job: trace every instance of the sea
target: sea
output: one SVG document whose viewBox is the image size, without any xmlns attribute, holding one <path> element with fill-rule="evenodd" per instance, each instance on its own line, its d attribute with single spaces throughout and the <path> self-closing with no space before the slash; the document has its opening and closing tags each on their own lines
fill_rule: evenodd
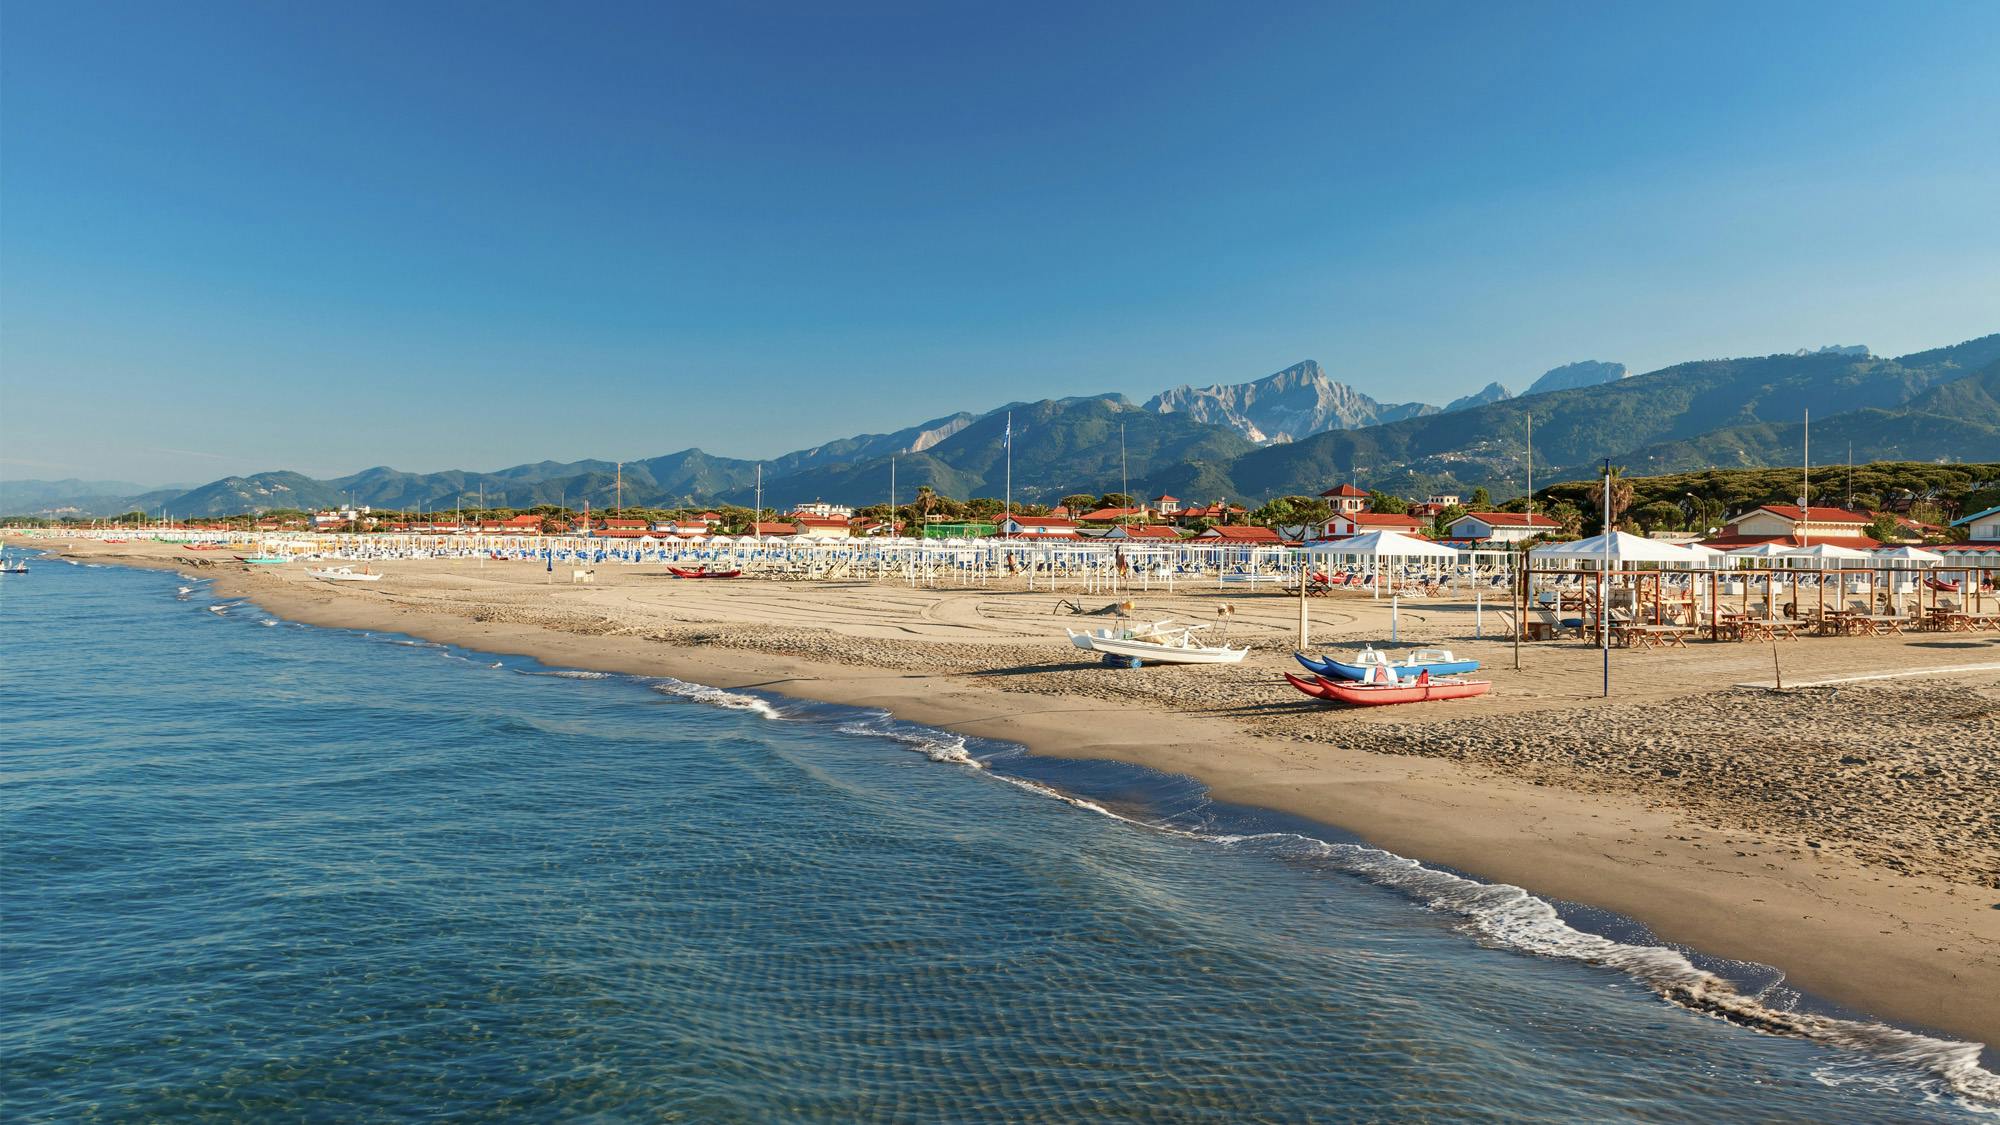
<svg viewBox="0 0 2000 1125">
<path fill-rule="evenodd" d="M 1192 781 L 1119 765 L 1054 761 L 864 711 L 656 678 L 583 672 L 391 635 L 298 626 L 176 575 L 38 558 L 0 590 L 0 1120 L 39 1121 L 910 1121 L 1993 1121 L 1995 1078 L 1974 1046 L 1886 1027 L 1793 994 L 1775 971 L 1662 946 L 1634 924 L 1393 856 L 1325 826 L 1214 802 Z M 1755 998 L 1731 1019 L 1686 1000 L 1717 978 Z M 1810 1008 L 1804 1032 L 1768 1030 Z"/>
</svg>

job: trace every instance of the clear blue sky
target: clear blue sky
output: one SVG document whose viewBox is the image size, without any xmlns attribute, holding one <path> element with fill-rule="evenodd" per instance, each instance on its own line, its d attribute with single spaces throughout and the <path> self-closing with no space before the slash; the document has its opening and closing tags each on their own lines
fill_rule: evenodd
<svg viewBox="0 0 2000 1125">
<path fill-rule="evenodd" d="M 1640 371 L 1688 359 L 1857 342 L 1889 355 L 2000 331 L 2000 4 L 854 4 L 16 3 L 0 9 L 0 476 L 190 481 L 283 466 L 326 476 L 370 466 L 488 469 L 539 458 L 642 458 L 687 446 L 750 457 L 1016 399 L 1251 379 L 1308 357 L 1377 398 L 1440 400 L 1579 358 L 1622 360 Z"/>
</svg>

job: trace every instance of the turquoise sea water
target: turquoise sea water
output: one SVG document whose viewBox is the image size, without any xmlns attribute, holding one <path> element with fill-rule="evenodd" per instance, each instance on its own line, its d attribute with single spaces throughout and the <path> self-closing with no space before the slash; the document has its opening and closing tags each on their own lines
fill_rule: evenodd
<svg viewBox="0 0 2000 1125">
<path fill-rule="evenodd" d="M 278 624 L 248 603 L 217 615 L 203 586 L 179 599 L 174 576 L 40 561 L 29 577 L 0 579 L 0 873 L 0 1115 L 9 1120 L 1208 1120 L 1988 1120 L 1964 1093 L 1990 1078 L 1963 1048 L 1836 1022 L 1833 1042 L 1763 1034 L 1667 1003 L 1655 989 L 1680 956 L 1577 932 L 1538 900 L 1406 863 L 1305 825 L 1210 804 L 1192 784 L 1122 767 L 1046 762 L 853 710 L 802 705 L 659 680 L 589 675 L 387 637 Z M 1756 966 L 1715 966 L 1782 1006 L 1792 999 Z"/>
</svg>

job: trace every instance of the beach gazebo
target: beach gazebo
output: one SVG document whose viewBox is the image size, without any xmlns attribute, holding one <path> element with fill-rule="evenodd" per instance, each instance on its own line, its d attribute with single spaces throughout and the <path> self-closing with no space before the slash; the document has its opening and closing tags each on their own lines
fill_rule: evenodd
<svg viewBox="0 0 2000 1125">
<path fill-rule="evenodd" d="M 1632 570 L 1642 566 L 1692 568 L 1704 566 L 1704 557 L 1691 549 L 1671 543 L 1614 530 L 1580 540 L 1542 546 L 1530 551 L 1530 561 L 1561 562 L 1574 566 L 1586 564 L 1597 572 L 1596 591 L 1596 626 L 1602 636 L 1607 633 L 1611 574 L 1615 572 Z M 1664 593 L 1664 581 L 1656 574 L 1654 578 L 1654 597 L 1656 616 Z M 1634 609 L 1637 605 L 1637 590 L 1634 586 Z"/>
<path fill-rule="evenodd" d="M 1819 543 L 1783 551 L 1776 558 L 1795 568 L 1808 568 L 1822 572 L 1829 569 L 1829 563 L 1839 573 L 1845 564 L 1871 560 L 1869 552 L 1834 544 Z M 1827 618 L 1825 593 L 1826 578 L 1823 573 L 1816 576 L 1814 583 L 1817 599 L 1816 619 L 1824 629 Z M 1869 613 L 1874 613 L 1874 570 L 1869 571 Z M 1840 598 L 1847 593 L 1844 581 L 1839 576 L 1835 581 L 1841 583 Z"/>
<path fill-rule="evenodd" d="M 1375 591 L 1379 598 L 1382 566 L 1386 560 L 1404 560 L 1424 558 L 1457 562 L 1461 557 L 1458 549 L 1391 530 L 1378 530 L 1344 538 L 1313 543 L 1304 548 L 1304 554 L 1365 559 L 1373 563 L 1377 580 Z"/>
</svg>

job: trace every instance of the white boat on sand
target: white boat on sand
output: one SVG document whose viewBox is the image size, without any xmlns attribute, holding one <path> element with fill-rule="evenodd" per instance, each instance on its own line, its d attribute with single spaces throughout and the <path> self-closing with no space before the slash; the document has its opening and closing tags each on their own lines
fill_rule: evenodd
<svg viewBox="0 0 2000 1125">
<path fill-rule="evenodd" d="M 1194 632 L 1209 627 L 1204 625 L 1180 625 L 1168 620 L 1151 625 L 1124 629 L 1109 628 L 1083 633 L 1067 630 L 1072 644 L 1079 648 L 1143 663 L 1199 664 L 1239 664 L 1250 650 L 1246 647 L 1232 648 L 1226 645 L 1201 645 L 1194 637 Z"/>
<path fill-rule="evenodd" d="M 357 571 L 350 567 L 326 568 L 309 570 L 307 574 L 316 579 L 333 582 L 377 582 L 384 576 L 365 570 Z"/>
</svg>

